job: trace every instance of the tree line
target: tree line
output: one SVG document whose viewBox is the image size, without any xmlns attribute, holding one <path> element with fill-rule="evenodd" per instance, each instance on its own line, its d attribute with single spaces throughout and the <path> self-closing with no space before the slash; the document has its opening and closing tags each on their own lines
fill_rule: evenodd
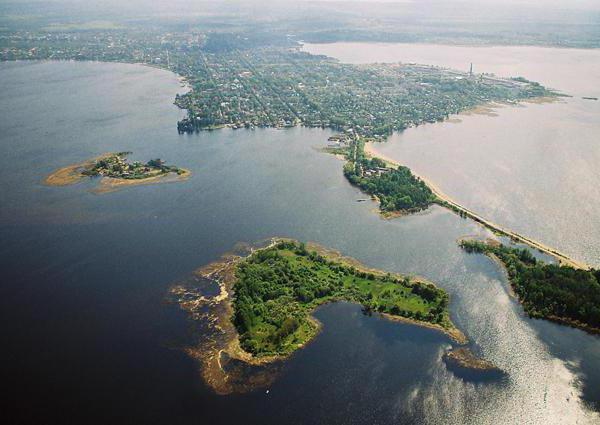
<svg viewBox="0 0 600 425">
<path fill-rule="evenodd" d="M 512 286 L 517 294 L 526 311 L 531 317 L 551 319 L 579 324 L 600 330 L 600 270 L 588 270 L 576 269 L 572 267 L 546 263 L 536 259 L 528 249 L 511 248 L 501 244 L 493 245 L 478 241 L 462 241 L 460 246 L 468 252 L 492 254 L 499 258 L 505 266 Z"/>
</svg>

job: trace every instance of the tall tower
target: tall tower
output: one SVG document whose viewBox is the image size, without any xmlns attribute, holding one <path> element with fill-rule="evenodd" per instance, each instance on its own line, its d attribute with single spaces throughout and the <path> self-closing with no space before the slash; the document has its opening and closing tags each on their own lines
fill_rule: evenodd
<svg viewBox="0 0 600 425">
<path fill-rule="evenodd" d="M 473 74 L 473 63 L 470 64 L 470 69 L 469 74 L 472 78 Z"/>
</svg>

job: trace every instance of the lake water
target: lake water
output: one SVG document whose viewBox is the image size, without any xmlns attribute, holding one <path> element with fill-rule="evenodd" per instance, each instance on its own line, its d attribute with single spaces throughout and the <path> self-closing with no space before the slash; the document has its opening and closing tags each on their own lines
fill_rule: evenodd
<svg viewBox="0 0 600 425">
<path fill-rule="evenodd" d="M 380 219 L 372 202 L 355 202 L 364 196 L 344 180 L 340 160 L 315 149 L 325 145 L 329 132 L 316 129 L 262 130 L 223 130 L 179 137 L 174 123 L 183 113 L 172 105 L 175 93 L 182 90 L 173 74 L 146 67 L 118 64 L 45 62 L 0 64 L 0 180 L 2 187 L 0 265 L 3 275 L 0 298 L 4 360 L 0 368 L 9 391 L 4 400 L 19 423 L 276 423 L 431 423 L 435 424 L 528 423 L 597 423 L 600 398 L 600 339 L 580 331 L 524 317 L 520 305 L 508 295 L 506 278 L 488 258 L 464 253 L 456 245 L 457 237 L 486 233 L 478 226 L 436 206 L 420 214 L 393 220 Z M 252 242 L 273 236 L 287 236 L 335 248 L 373 267 L 425 276 L 450 291 L 452 320 L 469 336 L 474 350 L 507 371 L 506 379 L 488 382 L 466 381 L 448 371 L 440 356 L 452 345 L 444 335 L 431 330 L 362 315 L 358 306 L 342 303 L 325 306 L 315 313 L 325 326 L 316 340 L 291 358 L 267 394 L 262 390 L 242 395 L 216 396 L 201 381 L 197 364 L 181 351 L 194 343 L 194 325 L 177 306 L 164 301 L 170 286 L 233 247 L 239 241 Z M 133 151 L 135 160 L 159 157 L 194 172 L 187 182 L 136 187 L 101 195 L 90 193 L 91 181 L 63 188 L 43 186 L 42 179 L 54 169 L 117 149 Z"/>
<path fill-rule="evenodd" d="M 460 203 L 497 223 L 544 243 L 596 267 L 600 266 L 600 129 L 600 101 L 586 100 L 582 97 L 600 97 L 600 50 L 588 50 L 533 47 L 476 47 L 406 44 L 378 44 L 340 43 L 320 45 L 305 45 L 305 49 L 314 53 L 330 55 L 349 63 L 390 62 L 416 62 L 468 71 L 471 62 L 475 72 L 486 72 L 505 77 L 522 76 L 572 96 L 553 103 L 497 107 L 493 117 L 485 114 L 463 114 L 448 121 L 409 129 L 390 138 L 389 142 L 375 147 L 381 154 L 395 159 L 436 183 L 442 190 Z"/>
</svg>

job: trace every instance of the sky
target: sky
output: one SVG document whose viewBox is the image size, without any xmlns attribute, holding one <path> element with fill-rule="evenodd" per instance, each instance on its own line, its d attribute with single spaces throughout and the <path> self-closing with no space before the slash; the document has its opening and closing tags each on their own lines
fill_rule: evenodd
<svg viewBox="0 0 600 425">
<path fill-rule="evenodd" d="M 507 5 L 512 5 L 516 6 L 523 5 L 531 5 L 547 7 L 576 8 L 581 8 L 600 9 L 600 0 L 434 0 L 435 2 L 446 3 L 463 3 Z M 327 2 L 340 2 L 385 3 L 406 3 L 417 4 L 427 2 L 431 2 L 431 0 L 263 0 L 236 0 L 242 3 L 246 2 L 273 3 L 293 3 L 297 4 L 316 1 Z M 122 0 L 0 0 L 0 3 L 70 3 L 89 4 L 113 6 L 124 3 Z M 158 4 L 166 5 L 171 4 L 185 4 L 189 5 L 200 4 L 206 1 L 216 3 L 220 2 L 233 3 L 229 0 L 127 0 L 126 3 L 133 4 L 155 5 Z"/>
<path fill-rule="evenodd" d="M 518 20 L 524 18 L 537 21 L 551 20 L 557 22 L 590 21 L 594 24 L 598 21 L 600 14 L 600 0 L 0 0 L 0 5 L 30 6 L 26 8 L 29 13 L 36 13 L 36 7 L 31 5 L 40 4 L 37 12 L 42 14 L 50 10 L 59 13 L 70 9 L 89 14 L 118 14 L 123 11 L 126 16 L 151 15 L 155 17 L 163 16 L 192 15 L 239 12 L 263 15 L 272 12 L 280 15 L 282 11 L 291 16 L 306 8 L 319 12 L 318 3 L 326 3 L 339 12 L 345 12 L 346 8 L 359 16 L 380 18 L 388 13 L 397 17 L 418 15 L 422 17 L 435 16 L 438 20 L 447 14 L 457 16 L 464 12 L 465 16 L 484 22 L 490 19 L 501 19 Z M 7 14 L 13 14 L 12 10 L 24 10 L 25 7 L 9 7 Z M 592 11 L 593 15 L 587 16 L 583 12 Z M 381 4 L 379 8 L 373 6 L 377 3 Z M 367 7 L 362 8 L 361 3 Z M 392 5 L 398 4 L 397 8 Z"/>
</svg>

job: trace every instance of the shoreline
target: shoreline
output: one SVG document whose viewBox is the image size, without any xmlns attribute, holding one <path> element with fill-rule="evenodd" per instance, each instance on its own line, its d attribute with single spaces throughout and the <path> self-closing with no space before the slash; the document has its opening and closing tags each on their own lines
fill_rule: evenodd
<svg viewBox="0 0 600 425">
<path fill-rule="evenodd" d="M 275 362 L 276 358 L 267 358 L 259 359 L 255 358 L 241 348 L 239 341 L 239 335 L 231 319 L 234 312 L 232 303 L 233 287 L 236 280 L 235 271 L 238 263 L 258 249 L 250 247 L 244 255 L 225 253 L 218 259 L 194 271 L 192 275 L 195 280 L 202 278 L 216 283 L 219 287 L 219 294 L 213 297 L 197 296 L 192 287 L 188 289 L 182 284 L 175 285 L 169 290 L 170 294 L 180 298 L 174 301 L 185 311 L 189 314 L 191 319 L 207 323 L 209 336 L 206 341 L 200 341 L 194 346 L 185 348 L 184 352 L 200 363 L 200 373 L 205 383 L 220 395 L 249 392 L 254 388 L 254 383 L 240 379 L 241 372 L 236 369 L 226 370 L 223 357 L 227 357 L 227 364 L 238 361 L 251 366 L 264 366 Z M 258 383 L 272 382 L 270 371 L 258 371 Z M 262 249 L 273 246 L 275 242 L 273 238 L 270 243 Z M 192 297 L 191 301 L 188 296 Z"/>
<path fill-rule="evenodd" d="M 431 322 L 421 321 L 401 316 L 395 316 L 388 313 L 376 313 L 378 316 L 391 321 L 403 323 L 421 327 L 440 332 L 447 336 L 451 340 L 455 343 L 461 345 L 466 345 L 469 341 L 465 334 L 456 327 L 449 329 L 445 328 L 442 326 Z"/>
<path fill-rule="evenodd" d="M 566 265 L 579 269 L 589 270 L 591 266 L 583 262 L 571 258 L 567 255 L 534 239 L 529 238 L 497 224 L 483 217 L 460 204 L 444 193 L 437 185 L 427 178 L 417 174 L 412 171 L 414 176 L 420 178 L 431 189 L 433 193 L 438 199 L 437 204 L 454 212 L 460 213 L 476 222 L 495 233 L 503 235 L 553 257 L 562 265 Z M 374 142 L 368 142 L 364 144 L 364 151 L 367 156 L 380 158 L 392 166 L 401 166 L 402 164 L 396 160 L 379 153 L 374 146 Z"/>
<path fill-rule="evenodd" d="M 57 169 L 43 179 L 43 183 L 48 186 L 65 186 L 75 184 L 83 181 L 86 176 L 82 175 L 79 170 L 91 167 L 99 160 L 110 155 L 110 153 L 105 153 L 80 163 L 73 164 Z"/>
<path fill-rule="evenodd" d="M 147 67 L 168 72 L 176 76 L 180 84 L 180 88 L 184 88 L 189 90 L 193 89 L 189 80 L 189 78 L 165 66 L 145 62 L 141 62 L 117 60 L 96 60 L 88 59 L 84 60 L 70 59 L 64 59 L 34 58 L 32 59 L 24 59 L 6 60 L 0 61 L 0 63 L 17 63 L 38 62 L 42 63 L 53 62 L 64 62 L 87 63 L 121 64 L 126 65 L 131 65 Z"/>
<path fill-rule="evenodd" d="M 303 47 L 306 45 L 322 45 L 345 44 L 359 44 L 382 45 L 405 45 L 428 46 L 456 47 L 469 48 L 531 48 L 569 50 L 584 51 L 600 51 L 600 45 L 593 47 L 583 47 L 559 45 L 547 44 L 530 44 L 526 43 L 522 44 L 512 44 L 490 43 L 484 42 L 478 43 L 431 41 L 417 41 L 413 42 L 407 41 L 360 41 L 346 41 L 342 40 L 334 41 L 313 41 L 299 40 L 301 50 L 313 54 L 324 54 L 311 52 Z M 382 62 L 385 63 L 394 63 L 392 62 Z"/>
<path fill-rule="evenodd" d="M 93 193 L 98 194 L 104 194 L 120 190 L 132 186 L 136 186 L 179 182 L 187 180 L 192 174 L 190 170 L 181 168 L 182 173 L 175 175 L 171 173 L 163 174 L 140 179 L 121 179 L 109 177 L 102 177 L 96 188 L 89 190 Z"/>
<path fill-rule="evenodd" d="M 401 316 L 396 316 L 386 313 L 376 313 L 380 316 L 389 320 L 401 322 L 436 330 L 443 333 L 456 343 L 463 345 L 468 343 L 468 338 L 451 322 L 453 328 L 445 328 L 440 325 L 425 321 L 421 321 Z M 313 250 L 327 259 L 336 261 L 343 264 L 352 266 L 361 271 L 381 276 L 388 274 L 378 269 L 371 268 L 363 264 L 359 261 L 353 258 L 345 256 L 338 251 L 324 247 L 313 242 L 308 242 L 306 246 L 308 250 Z M 432 284 L 437 287 L 434 283 L 420 276 L 411 276 L 414 281 L 421 283 L 425 283 Z M 388 273 L 394 277 L 403 278 L 407 276 L 396 273 Z"/>
<path fill-rule="evenodd" d="M 176 302 L 195 319 L 202 319 L 212 323 L 212 329 L 217 333 L 206 344 L 185 349 L 186 353 L 201 363 L 201 374 L 206 383 L 214 389 L 217 394 L 228 394 L 246 392 L 254 389 L 253 379 L 244 381 L 237 370 L 230 372 L 224 364 L 224 357 L 228 363 L 240 362 L 252 367 L 264 367 L 256 374 L 262 377 L 275 374 L 268 367 L 281 363 L 312 342 L 323 329 L 323 324 L 313 316 L 314 310 L 308 316 L 314 327 L 311 336 L 291 352 L 286 354 L 257 357 L 243 350 L 240 344 L 238 331 L 230 320 L 234 313 L 232 301 L 234 284 L 237 280 L 235 273 L 238 264 L 254 253 L 272 247 L 281 241 L 292 241 L 288 238 L 271 238 L 269 244 L 260 248 L 249 248 L 247 255 L 225 254 L 220 259 L 200 268 L 194 272 L 195 276 L 214 281 L 219 285 L 219 294 L 209 298 L 201 296 L 192 301 L 186 296 L 194 293 L 192 289 L 187 289 L 182 285 L 175 285 L 170 290 L 170 294 L 181 297 Z M 419 326 L 443 333 L 453 342 L 461 346 L 468 344 L 468 337 L 449 320 L 450 327 L 386 313 L 375 313 L 379 318 Z M 306 248 L 332 261 L 356 268 L 357 270 L 382 276 L 388 273 L 364 265 L 357 260 L 346 256 L 335 250 L 327 248 L 313 242 L 307 242 Z M 330 303 L 345 301 L 340 299 L 333 299 L 314 307 L 315 309 Z M 432 283 L 419 276 L 411 278 L 416 282 Z M 203 314 L 199 313 L 205 306 L 213 311 Z M 396 277 L 406 277 L 396 273 L 389 273 Z"/>
</svg>

